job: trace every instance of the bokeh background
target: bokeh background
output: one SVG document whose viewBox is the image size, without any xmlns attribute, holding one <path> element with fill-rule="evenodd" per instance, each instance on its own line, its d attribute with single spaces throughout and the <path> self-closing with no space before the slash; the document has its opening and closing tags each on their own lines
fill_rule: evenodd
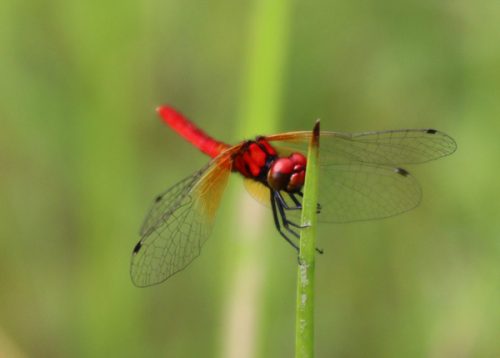
<svg viewBox="0 0 500 358">
<path fill-rule="evenodd" d="M 251 200 L 237 177 L 231 179 L 213 233 L 202 254 L 189 268 L 160 286 L 144 289 L 134 288 L 129 277 L 130 252 L 139 238 L 138 229 L 154 196 L 208 161 L 158 120 L 153 108 L 162 103 L 175 105 L 213 136 L 232 143 L 261 134 L 310 128 L 316 118 L 322 118 L 322 129 L 352 131 L 431 127 L 446 131 L 456 139 L 460 148 L 453 156 L 411 169 L 422 185 L 425 196 L 419 209 L 384 221 L 322 226 L 318 245 L 326 251 L 317 262 L 316 349 L 317 357 L 500 357 L 500 4 L 497 0 L 461 1 L 264 1 L 120 1 L 2 0 L 0 12 L 0 357 L 293 357 L 296 256 L 273 229 L 271 213 Z"/>
</svg>

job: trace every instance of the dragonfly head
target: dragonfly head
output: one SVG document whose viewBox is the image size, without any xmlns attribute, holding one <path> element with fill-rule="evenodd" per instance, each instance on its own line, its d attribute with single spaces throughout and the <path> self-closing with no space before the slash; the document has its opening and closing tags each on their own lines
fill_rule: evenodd
<svg viewBox="0 0 500 358">
<path fill-rule="evenodd" d="M 267 180 L 270 187 L 276 190 L 283 190 L 289 192 L 298 192 L 304 184 L 307 160 L 301 153 L 293 153 L 288 157 L 279 157 L 272 163 L 269 172 L 268 170 Z"/>
</svg>

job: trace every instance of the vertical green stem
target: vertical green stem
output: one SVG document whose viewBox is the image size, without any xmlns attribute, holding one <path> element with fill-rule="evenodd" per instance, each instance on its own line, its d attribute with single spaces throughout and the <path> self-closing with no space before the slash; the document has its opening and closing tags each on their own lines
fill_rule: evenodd
<svg viewBox="0 0 500 358">
<path fill-rule="evenodd" d="M 265 133 L 274 133 L 278 127 L 282 106 L 283 82 L 289 42 L 292 7 L 292 2 L 285 0 L 276 0 L 272 1 L 260 0 L 255 3 L 253 15 L 250 20 L 249 35 L 247 53 L 247 63 L 245 64 L 239 121 L 238 135 L 247 136 L 252 132 Z"/>
<path fill-rule="evenodd" d="M 279 126 L 283 106 L 282 101 L 285 71 L 290 34 L 290 27 L 293 3 L 288 0 L 258 0 L 252 4 L 252 12 L 249 19 L 248 42 L 242 78 L 242 89 L 238 119 L 234 138 L 247 138 L 252 135 L 275 133 Z M 238 232 L 238 240 L 231 240 L 234 246 L 230 248 L 228 258 L 233 275 L 229 284 L 227 302 L 227 325 L 223 332 L 222 357 L 253 357 L 261 354 L 263 338 L 268 336 L 265 318 L 262 312 L 266 310 L 265 304 L 270 304 L 263 300 L 264 291 L 268 277 L 267 272 L 272 264 L 272 255 L 262 254 L 271 251 L 266 248 L 272 240 L 262 240 L 266 233 L 271 233 L 258 218 L 252 218 L 252 224 L 261 231 L 244 232 L 241 227 L 250 224 L 240 220 L 234 232 Z M 243 203 L 242 197 L 249 195 L 238 188 L 240 195 L 237 206 Z M 241 312 L 248 313 L 243 316 Z"/>
<path fill-rule="evenodd" d="M 304 190 L 302 217 L 302 225 L 306 227 L 301 230 L 298 276 L 296 312 L 296 358 L 312 358 L 314 355 L 314 278 L 316 246 L 316 230 L 317 214 L 318 192 L 318 164 L 317 162 L 319 150 L 319 119 L 315 125 L 309 146 L 307 162 L 307 169 Z"/>
</svg>

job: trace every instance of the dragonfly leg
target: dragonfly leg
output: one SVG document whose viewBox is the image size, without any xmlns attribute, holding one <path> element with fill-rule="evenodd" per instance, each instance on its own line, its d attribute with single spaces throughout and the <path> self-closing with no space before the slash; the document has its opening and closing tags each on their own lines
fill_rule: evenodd
<svg viewBox="0 0 500 358">
<path fill-rule="evenodd" d="M 300 225 L 290 221 L 286 216 L 286 211 L 285 213 L 286 208 L 283 204 L 283 202 L 279 199 L 283 199 L 281 198 L 278 192 L 275 192 L 276 202 L 277 207 L 280 215 L 281 216 L 281 220 L 284 227 L 286 229 L 297 238 L 300 238 L 300 236 L 296 231 L 292 230 L 289 226 L 292 226 L 296 228 L 304 228 Z"/>
<path fill-rule="evenodd" d="M 299 208 L 302 209 L 302 204 L 297 198 L 294 193 L 287 193 L 288 195 L 294 203 L 298 209 Z"/>
<path fill-rule="evenodd" d="M 279 202 L 285 210 L 301 210 L 302 208 L 301 203 L 295 198 L 294 200 L 292 197 L 292 199 L 296 205 L 297 206 L 292 206 L 288 205 L 288 204 L 280 191 L 275 191 L 274 194 L 276 196 L 277 202 Z M 288 195 L 292 195 L 293 194 L 287 193 Z"/>
<path fill-rule="evenodd" d="M 277 206 L 279 213 L 281 217 L 281 221 L 284 228 L 293 235 L 299 239 L 300 239 L 300 235 L 295 231 L 290 228 L 289 225 L 298 228 L 304 228 L 309 226 L 302 226 L 292 222 L 287 219 L 285 209 L 286 211 L 286 207 L 284 207 L 283 202 L 284 201 L 279 192 L 275 191 L 276 192 L 271 191 L 271 200 L 273 208 L 273 213 L 275 216 L 275 222 L 280 222 L 277 219 L 276 205 Z M 316 247 L 316 251 L 321 254 L 323 254 L 323 250 Z M 282 235 L 284 233 L 279 229 L 278 229 Z"/>
<path fill-rule="evenodd" d="M 302 206 L 301 202 L 297 198 L 294 193 L 287 193 L 296 206 L 292 207 L 289 206 L 286 201 L 281 192 L 276 191 L 277 198 L 278 200 L 282 205 L 285 210 L 301 210 Z M 288 221 L 289 224 L 297 228 L 302 228 L 309 227 L 306 225 L 299 225 L 290 221 Z M 318 202 L 317 207 L 317 212 L 319 215 L 320 211 L 320 204 Z M 299 196 L 303 197 L 303 194 L 300 192 L 298 192 Z"/>
<path fill-rule="evenodd" d="M 273 190 L 269 191 L 271 192 L 270 198 L 273 215 L 275 225 L 277 229 L 280 234 L 295 250 L 299 251 L 299 247 L 284 233 L 281 227 L 277 210 L 276 205 L 277 205 Z M 285 226 L 285 224 L 282 225 Z"/>
<path fill-rule="evenodd" d="M 317 214 L 321 213 L 322 207 L 320 203 L 317 203 Z M 298 199 L 292 194 L 289 194 L 294 202 L 298 202 Z M 304 194 L 300 191 L 295 194 L 299 195 L 302 199 Z M 292 196 L 293 195 L 293 198 Z"/>
<path fill-rule="evenodd" d="M 290 198 L 294 202 L 295 206 L 290 206 L 286 201 L 281 192 L 277 191 L 275 193 L 277 199 L 277 203 L 279 202 L 283 208 L 283 209 L 288 210 L 302 210 L 302 205 L 301 203 L 293 193 L 287 193 Z M 305 228 L 309 226 L 307 225 L 299 225 L 291 221 L 287 220 L 288 224 L 297 228 Z"/>
<path fill-rule="evenodd" d="M 276 198 L 276 201 L 280 214 L 282 218 L 283 226 L 293 233 L 296 237 L 300 237 L 299 236 L 298 234 L 287 227 L 289 225 L 300 229 L 308 227 L 309 226 L 300 225 L 291 221 L 287 219 L 286 215 L 285 210 L 301 210 L 301 207 L 289 207 L 281 193 L 279 191 L 275 191 L 274 194 Z"/>
</svg>

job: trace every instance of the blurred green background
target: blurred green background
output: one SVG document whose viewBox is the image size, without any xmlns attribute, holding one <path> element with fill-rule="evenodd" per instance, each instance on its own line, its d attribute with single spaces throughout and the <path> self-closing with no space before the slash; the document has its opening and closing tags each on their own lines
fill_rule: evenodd
<svg viewBox="0 0 500 358">
<path fill-rule="evenodd" d="M 317 117 L 322 119 L 322 129 L 349 131 L 431 127 L 450 133 L 460 145 L 454 156 L 411 169 L 422 185 L 425 199 L 417 210 L 391 219 L 361 223 L 323 226 L 318 244 L 326 251 L 317 262 L 316 351 L 318 357 L 500 357 L 500 159 L 500 4 L 497 0 L 463 1 L 248 1 L 35 1 L 2 0 L 0 12 L 0 357 L 292 357 L 293 351 L 296 255 L 273 229 L 271 213 L 251 200 L 236 176 L 232 178 L 218 215 L 215 230 L 202 255 L 188 269 L 161 285 L 145 289 L 134 288 L 128 274 L 131 250 L 138 240 L 138 229 L 154 196 L 207 162 L 206 158 L 159 121 L 153 109 L 162 102 L 176 106 L 214 137 L 232 143 L 261 134 L 310 128 Z"/>
</svg>

